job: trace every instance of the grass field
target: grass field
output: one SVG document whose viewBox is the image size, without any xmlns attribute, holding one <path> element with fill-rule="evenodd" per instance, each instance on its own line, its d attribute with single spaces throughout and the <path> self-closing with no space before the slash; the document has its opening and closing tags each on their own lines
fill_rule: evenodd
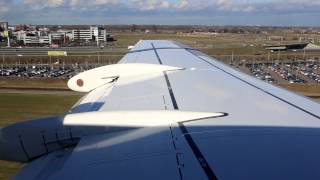
<svg viewBox="0 0 320 180">
<path fill-rule="evenodd" d="M 224 56 L 230 59 L 233 53 L 235 61 L 245 59 L 248 61 L 255 61 L 262 58 L 267 59 L 268 56 L 271 59 L 279 59 L 310 57 L 320 57 L 320 52 L 306 52 L 306 55 L 302 52 L 294 52 L 288 51 L 279 53 L 275 52 L 270 54 L 270 51 L 266 50 L 264 46 L 270 44 L 277 44 L 281 43 L 283 44 L 298 43 L 295 41 L 288 41 L 282 42 L 267 40 L 265 36 L 260 37 L 256 35 L 252 34 L 220 34 L 216 35 L 198 34 L 178 34 L 160 33 L 156 34 L 132 33 L 117 33 L 119 34 L 114 34 L 117 40 L 114 43 L 115 46 L 125 48 L 131 45 L 135 45 L 139 40 L 171 40 L 176 41 L 197 49 L 209 55 L 216 57 L 220 60 L 225 60 Z"/>
<path fill-rule="evenodd" d="M 2 127 L 18 121 L 29 119 L 54 115 L 61 114 L 65 113 L 81 96 L 75 95 L 52 95 L 40 94 L 42 95 L 34 94 L 4 94 L 0 93 L 0 127 Z M 0 161 L 0 179 L 8 179 L 17 172 L 17 170 L 21 168 L 22 165 L 18 163 Z"/>
<path fill-rule="evenodd" d="M 223 55 L 229 55 L 233 52 L 236 54 L 243 54 L 262 53 L 266 52 L 262 46 L 261 47 L 262 42 L 257 41 L 256 37 L 252 35 L 236 35 L 228 34 L 216 36 L 210 35 L 186 35 L 180 34 L 182 35 L 176 34 L 152 34 L 134 33 L 130 33 L 126 34 L 123 33 L 119 34 L 114 34 L 117 40 L 113 44 L 117 46 L 127 47 L 128 45 L 132 45 L 136 44 L 140 40 L 150 40 L 148 39 L 157 40 L 171 40 L 179 42 L 194 48 L 200 49 L 202 51 L 208 54 Z M 254 49 L 252 46 L 249 45 L 254 45 Z"/>
<path fill-rule="evenodd" d="M 5 89 L 12 88 L 12 89 L 19 88 L 30 88 L 45 89 L 45 90 L 49 89 L 54 90 L 54 89 L 61 90 L 68 90 L 67 84 L 67 80 L 57 79 L 37 79 L 17 78 L 10 78 L 0 77 L 0 88 L 7 88 Z"/>
<path fill-rule="evenodd" d="M 306 96 L 316 99 L 320 99 L 320 85 L 312 84 L 280 84 L 278 85 L 289 90 L 303 95 Z"/>
</svg>

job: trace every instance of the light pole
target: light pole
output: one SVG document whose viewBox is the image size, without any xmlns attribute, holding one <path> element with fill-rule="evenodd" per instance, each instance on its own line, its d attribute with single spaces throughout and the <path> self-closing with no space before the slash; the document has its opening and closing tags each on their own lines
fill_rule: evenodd
<svg viewBox="0 0 320 180">
<path fill-rule="evenodd" d="M 250 44 L 250 47 L 252 47 L 252 53 L 253 61 L 255 61 L 255 55 L 254 57 L 255 52 L 255 48 L 254 44 Z"/>
<path fill-rule="evenodd" d="M 278 55 L 277 59 L 280 61 L 281 53 L 280 55 L 281 51 L 279 49 L 278 51 Z"/>
<path fill-rule="evenodd" d="M 20 57 L 24 56 L 21 54 L 16 55 L 19 57 L 18 60 L 18 64 L 20 68 L 20 58 Z"/>
<path fill-rule="evenodd" d="M 234 51 L 232 50 L 231 63 L 233 66 L 234 56 Z"/>
<path fill-rule="evenodd" d="M 5 61 L 5 56 L 6 55 L 2 54 L 2 69 L 3 69 Z"/>
<path fill-rule="evenodd" d="M 98 55 L 98 67 L 100 63 L 100 55 L 99 51 L 97 51 Z"/>
</svg>

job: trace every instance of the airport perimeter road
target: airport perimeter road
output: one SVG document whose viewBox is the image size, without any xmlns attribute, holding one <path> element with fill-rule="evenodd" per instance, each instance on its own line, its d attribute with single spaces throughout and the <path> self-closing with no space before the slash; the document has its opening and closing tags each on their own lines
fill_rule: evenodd
<svg viewBox="0 0 320 180">
<path fill-rule="evenodd" d="M 106 47 L 102 48 L 98 47 L 94 47 L 90 46 L 92 47 L 63 47 L 59 48 L 39 47 L 33 47 L 13 48 L 0 48 L 0 55 L 11 56 L 41 56 L 48 55 L 48 51 L 66 51 L 68 55 L 77 55 L 96 54 L 113 53 L 117 53 L 122 54 L 128 52 L 127 48 L 119 47 Z"/>
</svg>

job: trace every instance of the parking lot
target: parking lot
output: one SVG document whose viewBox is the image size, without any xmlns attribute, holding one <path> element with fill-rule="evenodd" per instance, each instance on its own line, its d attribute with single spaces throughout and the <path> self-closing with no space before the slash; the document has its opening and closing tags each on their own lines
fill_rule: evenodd
<svg viewBox="0 0 320 180">
<path fill-rule="evenodd" d="M 297 60 L 291 61 L 276 61 L 276 60 L 272 62 L 268 61 L 262 61 L 251 63 L 243 63 L 238 66 L 241 70 L 257 78 L 265 81 L 269 83 L 284 84 L 320 84 L 320 60 L 313 60 L 301 61 Z M 76 74 L 84 71 L 111 63 L 115 63 L 116 62 L 102 63 L 90 63 L 90 64 L 85 61 L 85 63 L 77 64 L 79 63 L 75 63 L 41 64 L 42 63 L 34 64 L 21 64 L 17 63 L 13 64 L 0 64 L 0 77 L 15 78 L 47 79 L 68 79 Z"/>
<path fill-rule="evenodd" d="M 0 77 L 17 78 L 51 78 L 68 79 L 80 72 L 94 68 L 100 66 L 98 65 L 81 65 L 74 64 L 70 65 L 10 65 L 4 66 L 3 64 L 0 68 Z"/>
<path fill-rule="evenodd" d="M 257 78 L 265 81 L 271 83 L 278 83 L 301 84 L 320 84 L 320 61 L 308 60 L 306 61 L 286 61 L 264 62 L 250 63 L 244 64 L 239 68 L 243 71 Z"/>
</svg>

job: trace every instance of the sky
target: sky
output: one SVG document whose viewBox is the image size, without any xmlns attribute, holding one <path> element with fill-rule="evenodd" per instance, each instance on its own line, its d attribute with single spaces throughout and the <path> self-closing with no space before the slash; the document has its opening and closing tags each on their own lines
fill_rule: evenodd
<svg viewBox="0 0 320 180">
<path fill-rule="evenodd" d="M 107 24 L 148 24 L 171 25 L 232 25 L 285 26 L 320 26 L 320 0 L 223 0 L 0 0 L 0 21 L 7 21 L 11 24 Z"/>
</svg>

